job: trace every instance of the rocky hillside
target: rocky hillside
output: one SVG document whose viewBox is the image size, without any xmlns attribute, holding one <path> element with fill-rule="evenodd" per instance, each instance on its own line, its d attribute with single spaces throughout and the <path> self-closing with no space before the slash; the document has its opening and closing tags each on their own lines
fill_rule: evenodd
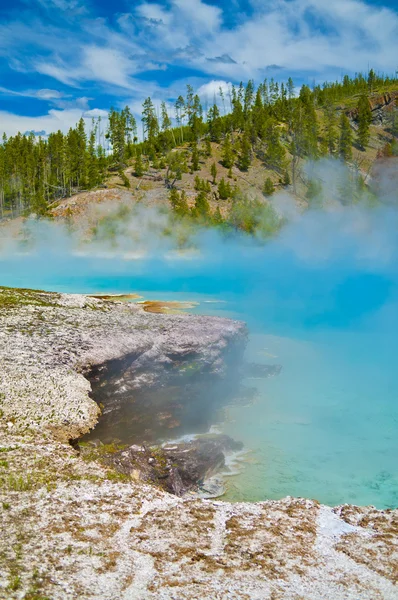
<svg viewBox="0 0 398 600">
<path fill-rule="evenodd" d="M 185 191 L 189 207 L 193 208 L 198 192 L 195 185 L 195 178 L 207 181 L 211 191 L 209 198 L 213 213 L 218 206 L 224 218 L 231 209 L 232 199 L 220 200 L 218 186 L 221 179 L 227 181 L 233 189 L 237 189 L 251 196 L 264 199 L 263 193 L 264 183 L 268 177 L 272 182 L 276 192 L 285 190 L 294 196 L 299 207 L 304 207 L 308 205 L 306 181 L 300 180 L 295 193 L 291 186 L 287 186 L 281 181 L 279 173 L 266 167 L 261 159 L 253 155 L 250 167 L 245 173 L 235 164 L 229 169 L 223 166 L 222 157 L 222 144 L 211 142 L 211 156 L 206 156 L 205 151 L 201 152 L 198 171 L 183 173 L 181 179 L 175 183 L 177 189 Z M 66 218 L 79 221 L 80 217 L 90 215 L 96 221 L 92 208 L 98 205 L 105 205 L 105 212 L 112 202 L 127 204 L 139 204 L 151 207 L 169 206 L 169 188 L 167 184 L 167 169 L 155 167 L 149 162 L 144 173 L 140 178 L 135 175 L 134 160 L 124 168 L 123 178 L 116 173 L 109 176 L 102 188 L 82 193 L 55 203 L 50 209 L 51 215 L 57 218 Z M 370 140 L 365 150 L 354 143 L 353 150 L 352 165 L 363 177 L 365 184 L 370 183 L 373 177 L 377 177 L 380 170 L 380 163 L 390 158 L 384 152 L 396 139 L 391 126 L 393 118 L 397 113 L 398 90 L 376 95 L 369 97 L 372 119 L 370 127 Z M 343 112 L 349 117 L 354 138 L 358 128 L 358 109 L 349 107 L 350 102 L 335 107 L 337 117 Z M 213 164 L 216 164 L 217 172 L 215 184 L 211 171 Z M 175 150 L 189 152 L 189 144 Z M 318 117 L 323 128 L 323 117 L 320 111 Z M 287 159 L 291 160 L 288 145 L 286 145 Z"/>
</svg>

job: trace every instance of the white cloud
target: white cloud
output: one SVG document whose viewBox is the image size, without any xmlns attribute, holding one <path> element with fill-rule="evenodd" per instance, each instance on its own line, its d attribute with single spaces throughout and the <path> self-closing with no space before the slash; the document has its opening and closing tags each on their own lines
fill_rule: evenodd
<svg viewBox="0 0 398 600">
<path fill-rule="evenodd" d="M 143 18 L 156 22 L 161 22 L 166 25 L 169 25 L 171 21 L 171 13 L 164 9 L 161 5 L 157 4 L 149 4 L 145 3 L 138 6 L 136 10 L 136 13 Z"/>
<path fill-rule="evenodd" d="M 85 73 L 86 77 L 93 80 L 106 82 L 117 86 L 129 88 L 131 84 L 129 77 L 135 70 L 135 66 L 129 58 L 117 50 L 110 48 L 106 48 L 94 46 L 88 46 L 83 49 Z"/>
<path fill-rule="evenodd" d="M 71 128 L 75 126 L 82 116 L 86 117 L 88 126 L 93 115 L 89 114 L 79 109 L 75 108 L 71 109 L 60 110 L 52 109 L 45 115 L 33 117 L 16 115 L 6 111 L 0 111 L 0 131 L 8 136 L 14 135 L 18 132 L 23 133 L 27 131 L 44 131 L 48 134 L 60 130 L 65 133 Z M 93 109 L 90 113 L 94 113 L 97 109 Z M 100 111 L 102 116 L 103 111 Z"/>
<path fill-rule="evenodd" d="M 94 109 L 88 110 L 83 113 L 83 117 L 86 118 L 96 118 L 100 117 L 103 118 L 107 118 L 108 116 L 108 111 L 101 109 L 96 108 Z"/>
<path fill-rule="evenodd" d="M 65 65 L 58 65 L 42 61 L 38 61 L 35 65 L 35 68 L 38 73 L 49 76 L 67 85 L 72 86 L 76 86 L 76 71 L 74 72 Z"/>
<path fill-rule="evenodd" d="M 199 30 L 208 33 L 212 31 L 217 31 L 220 27 L 222 23 L 222 10 L 215 6 L 204 3 L 202 0 L 172 0 L 172 6 L 173 16 L 183 20 L 192 31 L 193 35 Z"/>
<path fill-rule="evenodd" d="M 180 63 L 185 56 L 185 61 L 210 74 L 236 79 L 262 76 L 267 65 L 275 65 L 296 71 L 310 71 L 327 75 L 331 72 L 347 70 L 353 72 L 367 69 L 368 64 L 379 70 L 393 72 L 396 68 L 396 57 L 392 49 L 396 44 L 398 33 L 398 14 L 392 10 L 378 6 L 372 6 L 360 0 L 337 0 L 328 3 L 323 0 L 297 0 L 254 3 L 255 14 L 232 29 L 222 28 L 222 10 L 198 0 L 172 0 L 170 9 L 166 12 L 162 7 L 161 21 L 169 23 L 169 27 L 152 27 L 152 38 L 146 41 L 153 51 L 164 52 L 172 63 L 174 55 Z M 144 2 L 138 10 L 149 15 L 153 6 Z M 214 57 L 228 56 L 231 60 L 214 60 Z"/>
<path fill-rule="evenodd" d="M 221 99 L 220 96 L 220 89 L 221 89 L 226 101 L 226 103 L 229 102 L 228 97 L 230 93 L 231 89 L 231 84 L 223 80 L 213 80 L 209 82 L 200 86 L 197 91 L 198 94 L 203 101 L 207 101 L 211 105 L 216 98 L 216 104 L 220 104 Z"/>
<path fill-rule="evenodd" d="M 398 11 L 370 4 L 362 0 L 268 0 L 250 0 L 255 12 L 228 28 L 223 25 L 224 14 L 221 8 L 200 0 L 158 0 L 158 2 L 134 2 L 131 12 L 117 15 L 112 23 L 87 12 L 71 23 L 64 15 L 57 21 L 59 11 L 53 10 L 51 21 L 40 21 L 38 16 L 28 22 L 18 21 L 0 23 L 0 55 L 8 59 L 8 64 L 23 77 L 26 72 L 51 77 L 72 89 L 62 92 L 47 89 L 48 81 L 39 84 L 41 91 L 15 92 L 0 87 L 0 93 L 31 96 L 52 102 L 66 118 L 74 110 L 88 110 L 88 96 L 100 91 L 115 97 L 114 105 L 121 105 L 127 96 L 137 108 L 146 96 L 169 99 L 181 93 L 187 82 L 173 81 L 172 71 L 167 88 L 161 87 L 154 76 L 152 82 L 138 77 L 140 73 L 176 66 L 196 69 L 209 77 L 210 82 L 196 81 L 204 101 L 211 103 L 220 86 L 227 92 L 228 81 L 263 80 L 268 65 L 278 65 L 283 69 L 279 75 L 287 77 L 291 72 L 309 74 L 318 80 L 346 72 L 364 71 L 370 66 L 379 71 L 394 73 L 397 67 L 395 49 L 398 37 Z M 63 10 L 78 9 L 82 0 L 39 0 L 48 7 L 53 6 Z M 50 114 L 45 117 L 53 126 L 59 117 Z M 76 89 L 84 89 L 81 100 L 76 99 Z M 38 124 L 20 129 L 47 129 Z M 231 0 L 230 11 L 236 11 L 236 4 Z"/>
<path fill-rule="evenodd" d="M 4 87 L 0 87 L 0 93 L 6 95 L 24 97 L 38 98 L 39 99 L 46 100 L 61 99 L 65 95 L 57 90 L 45 89 L 31 90 L 17 91 L 9 89 Z"/>
</svg>

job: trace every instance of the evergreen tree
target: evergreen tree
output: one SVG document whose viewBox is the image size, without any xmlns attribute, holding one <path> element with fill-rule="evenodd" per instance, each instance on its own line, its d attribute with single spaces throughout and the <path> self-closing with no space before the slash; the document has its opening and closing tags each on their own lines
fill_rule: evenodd
<svg viewBox="0 0 398 600">
<path fill-rule="evenodd" d="M 183 129 L 183 119 L 185 111 L 185 102 L 184 97 L 180 95 L 177 99 L 175 104 L 175 108 L 176 120 L 177 124 L 180 129 L 180 140 L 182 144 L 184 140 Z"/>
<path fill-rule="evenodd" d="M 141 152 L 138 151 L 136 157 L 134 165 L 134 173 L 136 177 L 142 177 L 144 173 L 144 167 L 142 159 Z"/>
<path fill-rule="evenodd" d="M 310 206 L 320 206 L 322 203 L 322 186 L 320 182 L 314 179 L 310 179 L 307 184 L 306 198 Z"/>
<path fill-rule="evenodd" d="M 207 193 L 204 191 L 200 191 L 196 198 L 194 207 L 192 211 L 192 215 L 196 218 L 207 219 L 210 214 L 210 207 Z"/>
<path fill-rule="evenodd" d="M 175 188 L 171 188 L 169 195 L 169 201 L 173 210 L 176 215 L 180 217 L 184 217 L 189 215 L 189 208 L 186 197 L 185 191 L 180 192 Z"/>
<path fill-rule="evenodd" d="M 191 170 L 192 172 L 200 170 L 199 163 L 199 154 L 198 147 L 196 143 L 195 142 L 192 149 L 191 166 Z"/>
<path fill-rule="evenodd" d="M 167 110 L 166 103 L 163 101 L 161 104 L 161 116 L 162 120 L 161 123 L 161 127 L 163 132 L 169 131 L 171 129 L 172 123 Z"/>
<path fill-rule="evenodd" d="M 183 173 L 188 173 L 189 169 L 187 163 L 186 156 L 184 152 L 170 152 L 166 159 L 167 172 L 166 170 L 165 182 L 167 186 L 173 188 L 177 180 L 181 180 Z"/>
<path fill-rule="evenodd" d="M 263 189 L 263 194 L 267 197 L 269 197 L 273 195 L 275 191 L 275 186 L 269 176 L 265 181 Z"/>
<path fill-rule="evenodd" d="M 372 119 L 372 114 L 369 102 L 368 97 L 364 95 L 359 98 L 357 109 L 358 111 L 358 142 L 362 149 L 365 149 L 369 142 L 370 136 L 370 126 Z"/>
<path fill-rule="evenodd" d="M 88 186 L 90 190 L 99 184 L 100 180 L 99 173 L 99 163 L 97 159 L 96 150 L 96 136 L 97 132 L 94 120 L 94 118 L 92 124 L 92 129 L 90 134 L 88 150 Z"/>
<path fill-rule="evenodd" d="M 282 181 L 282 184 L 284 187 L 288 187 L 290 184 L 291 186 L 291 179 L 288 171 L 287 169 L 284 173 Z"/>
<path fill-rule="evenodd" d="M 219 111 L 218 107 L 215 102 L 212 107 L 209 109 L 207 118 L 208 130 L 210 137 L 211 141 L 219 143 L 221 138 L 222 132 L 222 122 Z"/>
<path fill-rule="evenodd" d="M 213 184 L 217 183 L 216 182 L 217 175 L 218 171 L 217 170 L 217 166 L 215 162 L 213 162 L 211 166 L 211 175 L 213 180 Z"/>
<path fill-rule="evenodd" d="M 373 69 L 370 69 L 368 76 L 368 88 L 370 93 L 372 93 L 374 88 L 376 79 L 376 75 Z"/>
<path fill-rule="evenodd" d="M 265 133 L 265 139 L 267 144 L 267 148 L 264 155 L 264 161 L 269 168 L 278 172 L 281 172 L 285 166 L 285 162 L 286 152 L 280 141 L 280 137 L 279 130 L 275 122 L 271 120 L 268 123 Z"/>
<path fill-rule="evenodd" d="M 219 226 L 223 224 L 224 222 L 224 220 L 221 213 L 220 208 L 221 207 L 217 206 L 213 216 L 213 221 L 214 225 Z"/>
<path fill-rule="evenodd" d="M 293 99 L 295 94 L 295 89 L 293 80 L 290 76 L 287 83 L 287 93 L 288 99 L 289 101 Z"/>
<path fill-rule="evenodd" d="M 331 155 L 335 154 L 337 147 L 338 141 L 337 124 L 337 120 L 335 111 L 333 107 L 329 106 L 326 111 L 326 139 L 328 151 Z"/>
<path fill-rule="evenodd" d="M 241 171 L 247 171 L 251 164 L 251 159 L 252 149 L 249 137 L 247 133 L 245 132 L 241 140 L 240 147 L 240 151 L 238 159 L 238 164 Z"/>
<path fill-rule="evenodd" d="M 113 156 L 118 170 L 122 169 L 125 165 L 127 150 L 133 135 L 135 138 L 137 131 L 135 119 L 131 113 L 129 108 L 126 106 L 122 111 L 118 111 L 112 108 L 109 114 L 108 123 L 108 129 L 105 137 L 112 143 Z"/>
<path fill-rule="evenodd" d="M 231 186 L 229 182 L 226 182 L 224 178 L 222 178 L 219 183 L 218 185 L 218 189 L 219 197 L 221 200 L 226 200 L 232 196 L 232 190 Z"/>
<path fill-rule="evenodd" d="M 352 132 L 349 120 L 343 111 L 340 120 L 340 129 L 339 152 L 340 156 L 346 161 L 352 160 L 352 143 L 353 139 Z"/>
<path fill-rule="evenodd" d="M 225 137 L 222 147 L 222 163 L 224 167 L 229 169 L 233 166 L 234 162 L 234 156 L 232 148 L 231 140 L 229 135 L 228 133 Z"/>
<path fill-rule="evenodd" d="M 146 138 L 150 143 L 154 141 L 154 138 L 158 135 L 159 131 L 159 125 L 156 113 L 155 108 L 150 97 L 149 97 L 143 102 L 142 120 L 143 124 L 144 134 Z"/>
</svg>

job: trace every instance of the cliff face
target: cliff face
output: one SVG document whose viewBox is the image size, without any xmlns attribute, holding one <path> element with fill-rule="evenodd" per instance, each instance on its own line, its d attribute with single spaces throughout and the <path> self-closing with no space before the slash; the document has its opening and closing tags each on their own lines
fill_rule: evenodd
<svg viewBox="0 0 398 600">
<path fill-rule="evenodd" d="M 1 417 L 0 422 L 0 506 L 2 527 L 0 539 L 0 598 L 50 598 L 54 600 L 206 599 L 255 599 L 356 600 L 393 599 L 397 597 L 398 512 L 346 506 L 333 509 L 310 500 L 289 498 L 255 504 L 236 504 L 176 497 L 147 485 L 77 452 L 65 441 L 86 431 L 97 421 L 99 406 L 89 397 L 90 382 L 83 376 L 95 367 L 107 369 L 116 362 L 131 358 L 128 381 L 139 388 L 160 382 L 194 355 L 197 371 L 215 378 L 224 376 L 228 349 L 245 339 L 245 327 L 239 322 L 204 317 L 148 315 L 136 306 L 108 304 L 88 297 L 0 290 Z"/>
<path fill-rule="evenodd" d="M 398 90 L 377 95 L 369 96 L 368 100 L 372 113 L 372 123 L 382 125 L 388 120 L 390 114 L 395 110 L 397 110 Z M 358 116 L 358 111 L 356 108 L 349 111 L 346 116 L 353 120 L 357 120 Z"/>
</svg>

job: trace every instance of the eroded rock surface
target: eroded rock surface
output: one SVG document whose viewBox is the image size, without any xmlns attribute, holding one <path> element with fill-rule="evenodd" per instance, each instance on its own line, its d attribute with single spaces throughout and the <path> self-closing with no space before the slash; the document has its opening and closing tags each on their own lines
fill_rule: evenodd
<svg viewBox="0 0 398 600">
<path fill-rule="evenodd" d="M 30 427 L 57 431 L 60 438 L 65 440 L 81 436 L 96 424 L 99 414 L 98 405 L 90 398 L 91 386 L 85 375 L 92 380 L 98 375 L 99 384 L 110 387 L 113 394 L 113 405 L 106 408 L 115 411 L 124 397 L 140 389 L 163 385 L 170 373 L 203 374 L 208 378 L 222 379 L 226 372 L 225 355 L 235 348 L 241 353 L 246 333 L 244 324 L 220 318 L 209 318 L 200 316 L 148 314 L 138 306 L 131 304 L 114 304 L 85 296 L 50 294 L 0 288 L 0 407 L 5 418 L 14 422 L 14 427 L 25 429 Z M 99 377 L 103 370 L 106 376 Z"/>
<path fill-rule="evenodd" d="M 89 396 L 90 384 L 81 373 L 88 365 L 101 364 L 138 352 L 143 365 L 157 365 L 143 377 L 143 382 L 162 376 L 177 350 L 182 355 L 188 347 L 207 348 L 200 356 L 211 372 L 223 372 L 221 357 L 227 345 L 244 331 L 239 323 L 184 316 L 144 315 L 137 307 L 108 305 L 89 298 L 0 291 L 1 416 L 0 421 L 0 598 L 6 600 L 22 599 L 81 600 L 225 600 L 393 600 L 397 598 L 397 512 L 347 506 L 331 509 L 310 500 L 288 498 L 278 501 L 232 504 L 216 501 L 181 498 L 135 480 L 131 474 L 120 473 L 89 455 L 83 456 L 63 441 L 89 429 L 97 419 L 98 407 Z"/>
<path fill-rule="evenodd" d="M 182 496 L 188 492 L 197 492 L 202 489 L 205 481 L 226 467 L 226 454 L 235 453 L 243 449 L 243 444 L 235 441 L 226 435 L 209 435 L 199 437 L 187 442 L 181 442 L 173 444 L 167 444 L 163 447 L 151 448 L 134 445 L 115 453 L 111 453 L 105 457 L 104 462 L 113 466 L 117 471 L 142 481 L 155 484 L 165 490 L 178 496 Z"/>
</svg>

